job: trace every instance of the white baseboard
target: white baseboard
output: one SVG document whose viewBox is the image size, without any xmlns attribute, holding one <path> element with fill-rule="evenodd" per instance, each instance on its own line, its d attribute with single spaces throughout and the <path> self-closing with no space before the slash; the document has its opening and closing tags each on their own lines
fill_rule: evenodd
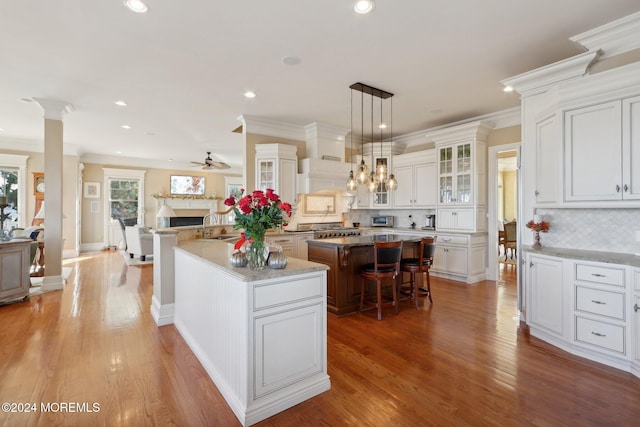
<svg viewBox="0 0 640 427">
<path fill-rule="evenodd" d="M 41 293 L 58 290 L 63 290 L 65 284 L 62 276 L 61 275 L 57 276 L 44 276 L 41 287 Z"/>
<path fill-rule="evenodd" d="M 158 326 L 162 326 L 175 323 L 174 322 L 175 305 L 173 303 L 169 304 L 161 305 L 155 296 L 152 296 L 152 302 L 150 310 L 152 317 Z"/>
<path fill-rule="evenodd" d="M 80 251 L 82 253 L 84 253 L 99 252 L 105 249 L 106 247 L 104 242 L 101 242 L 97 243 L 87 243 L 81 244 Z"/>
</svg>

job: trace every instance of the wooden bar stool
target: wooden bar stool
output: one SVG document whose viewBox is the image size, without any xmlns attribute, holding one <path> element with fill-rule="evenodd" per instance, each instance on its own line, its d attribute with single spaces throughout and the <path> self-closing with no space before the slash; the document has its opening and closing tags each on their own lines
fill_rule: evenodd
<svg viewBox="0 0 640 427">
<path fill-rule="evenodd" d="M 382 320 L 382 306 L 394 306 L 396 314 L 398 313 L 398 303 L 396 284 L 396 278 L 400 270 L 400 261 L 402 254 L 402 241 L 392 242 L 382 242 L 376 241 L 374 244 L 374 263 L 366 264 L 361 267 L 361 290 L 360 311 L 362 311 L 364 304 L 377 308 L 378 316 L 378 320 Z M 383 297 L 382 292 L 382 280 L 387 280 L 391 281 L 392 293 L 392 299 L 390 302 L 388 297 Z M 365 285 L 367 280 L 376 280 L 376 295 L 365 296 Z"/>
<path fill-rule="evenodd" d="M 426 237 L 421 239 L 419 249 L 419 258 L 402 258 L 400 266 L 401 271 L 410 273 L 410 282 L 401 283 L 400 292 L 415 299 L 417 309 L 419 306 L 418 297 L 428 297 L 431 303 L 433 303 L 430 287 L 430 282 L 429 269 L 433 263 L 433 259 L 435 252 L 435 239 L 431 237 Z M 420 287 L 416 275 L 418 272 L 421 276 L 426 275 L 426 287 Z M 409 283 L 409 286 L 403 286 Z"/>
</svg>

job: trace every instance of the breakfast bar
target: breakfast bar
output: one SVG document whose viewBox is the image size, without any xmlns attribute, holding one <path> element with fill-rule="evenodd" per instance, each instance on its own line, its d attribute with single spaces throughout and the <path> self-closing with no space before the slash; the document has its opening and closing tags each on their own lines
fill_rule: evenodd
<svg viewBox="0 0 640 427">
<path fill-rule="evenodd" d="M 308 241 L 308 257 L 309 261 L 327 265 L 330 269 L 327 276 L 327 309 L 330 314 L 341 316 L 356 312 L 359 308 L 360 300 L 360 270 L 362 265 L 373 262 L 373 246 L 376 241 L 403 241 L 403 257 L 417 257 L 420 239 L 427 236 L 423 234 L 382 234 L 369 236 L 353 236 L 312 240 Z"/>
<path fill-rule="evenodd" d="M 284 269 L 251 270 L 245 267 L 232 267 L 230 260 L 234 245 L 223 242 L 201 239 L 182 242 L 175 249 L 175 326 L 206 370 L 237 417 L 243 425 L 252 425 L 331 388 L 327 373 L 326 286 L 326 265 L 291 258 Z"/>
</svg>

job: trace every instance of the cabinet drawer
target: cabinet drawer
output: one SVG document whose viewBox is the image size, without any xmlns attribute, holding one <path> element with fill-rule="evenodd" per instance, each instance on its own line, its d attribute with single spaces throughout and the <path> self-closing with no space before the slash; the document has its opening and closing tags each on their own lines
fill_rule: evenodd
<svg viewBox="0 0 640 427">
<path fill-rule="evenodd" d="M 640 292 L 640 270 L 633 270 L 633 275 L 634 289 L 636 292 Z"/>
<path fill-rule="evenodd" d="M 436 245 L 438 243 L 444 244 L 448 244 L 467 245 L 468 241 L 468 236 L 446 235 L 437 235 L 436 241 Z"/>
<path fill-rule="evenodd" d="M 576 279 L 582 281 L 605 284 L 623 287 L 625 286 L 624 279 L 625 272 L 623 268 L 603 267 L 582 264 L 576 263 Z"/>
<path fill-rule="evenodd" d="M 262 285 L 256 285 L 254 288 L 254 311 L 257 311 L 268 308 L 302 301 L 322 297 L 325 285 L 321 277 L 310 277 L 305 279 Z"/>
<path fill-rule="evenodd" d="M 624 338 L 625 332 L 624 327 L 583 318 L 576 316 L 576 329 L 575 333 L 576 341 L 587 343 L 623 354 L 625 353 L 625 347 Z"/>
<path fill-rule="evenodd" d="M 578 310 L 600 315 L 611 317 L 617 319 L 624 320 L 625 316 L 624 309 L 624 294 L 576 286 L 576 310 Z"/>
</svg>

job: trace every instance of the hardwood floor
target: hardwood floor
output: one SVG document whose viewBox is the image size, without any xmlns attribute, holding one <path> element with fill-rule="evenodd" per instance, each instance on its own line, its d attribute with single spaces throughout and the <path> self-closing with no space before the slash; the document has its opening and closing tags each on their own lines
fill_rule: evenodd
<svg viewBox="0 0 640 427">
<path fill-rule="evenodd" d="M 397 317 L 390 308 L 378 322 L 374 311 L 341 318 L 328 318 L 328 360 L 331 390 L 258 424 L 262 426 L 341 425 L 400 426 L 445 425 L 636 426 L 640 417 L 640 380 L 633 375 L 570 355 L 532 337 L 518 321 L 515 306 L 515 267 L 506 265 L 499 282 L 484 282 L 473 286 L 432 278 L 433 304 L 416 310 L 411 301 L 402 301 Z M 173 325 L 157 328 L 149 313 L 152 290 L 152 265 L 127 267 L 120 253 L 106 252 L 64 262 L 74 269 L 65 290 L 32 296 L 29 302 L 0 306 L 0 397 L 2 402 L 35 403 L 38 411 L 27 413 L 0 413 L 0 426 L 140 426 L 144 425 L 217 426 L 236 426 L 240 424 Z M 99 412 L 43 412 L 40 405 L 67 402 L 99 404 Z"/>
</svg>

